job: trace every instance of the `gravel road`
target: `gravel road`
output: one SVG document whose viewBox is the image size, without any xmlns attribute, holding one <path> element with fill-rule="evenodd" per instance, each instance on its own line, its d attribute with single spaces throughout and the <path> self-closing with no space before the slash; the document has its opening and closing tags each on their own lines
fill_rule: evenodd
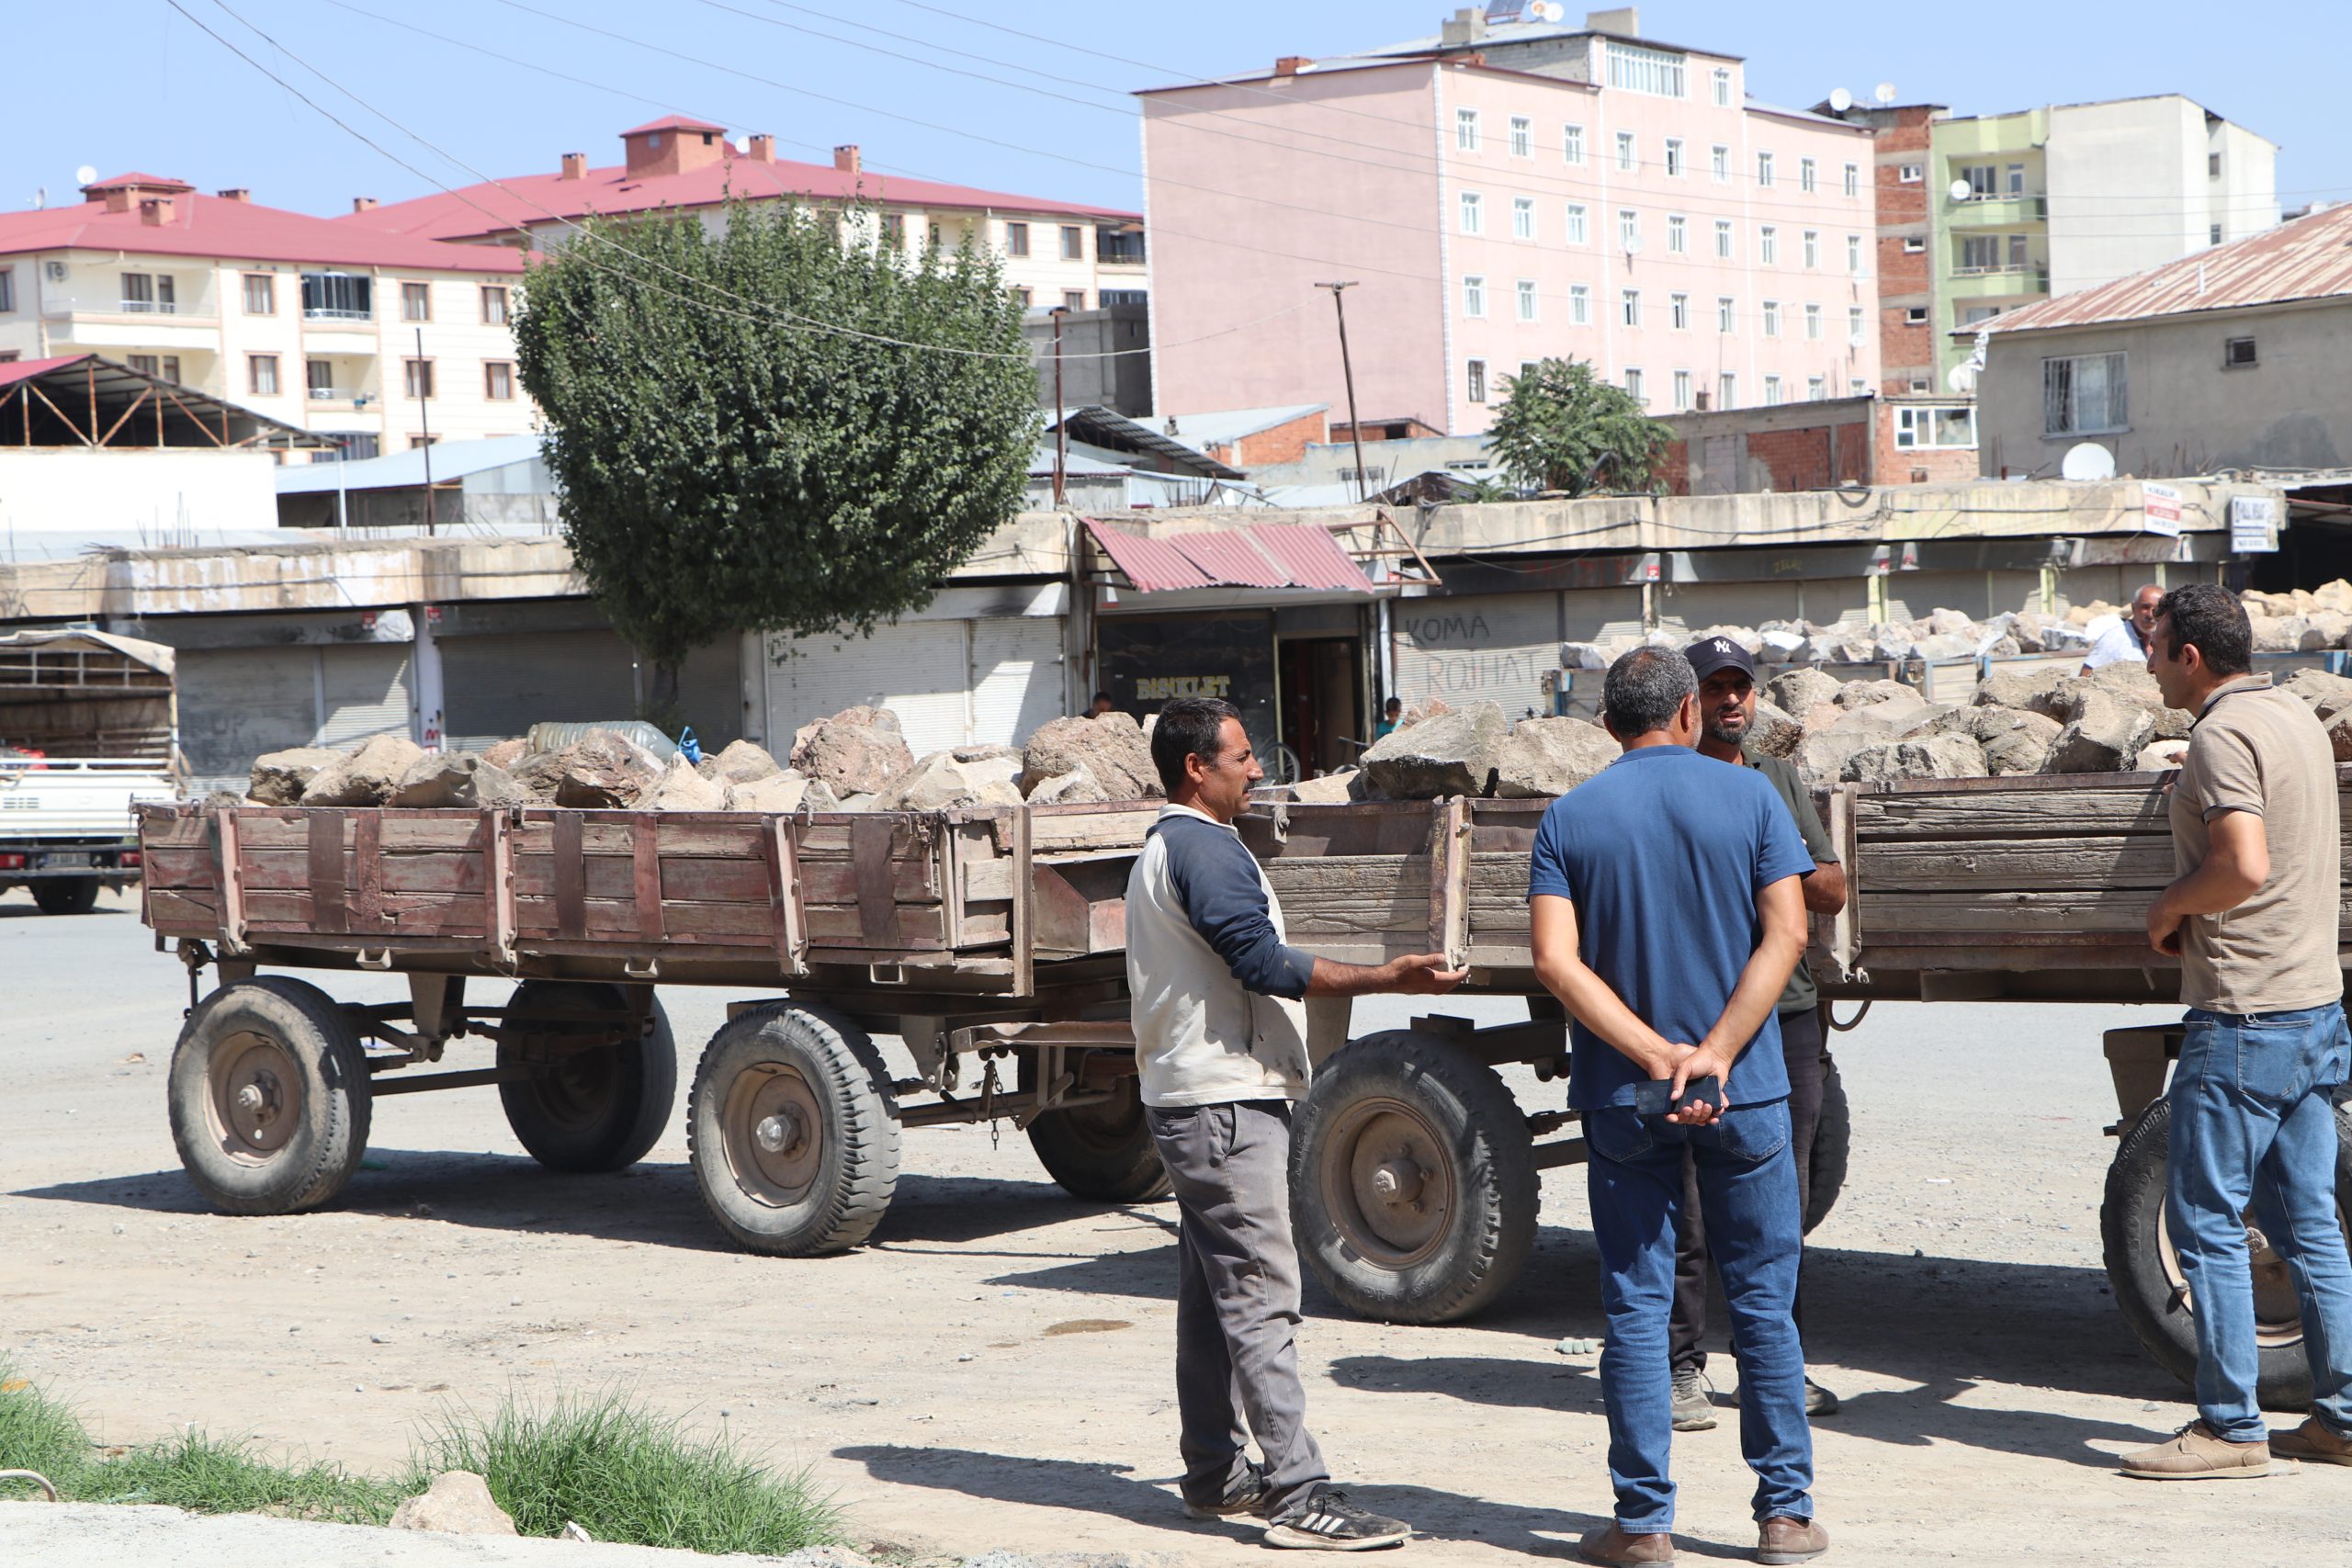
<svg viewBox="0 0 2352 1568">
<path fill-rule="evenodd" d="M 400 1462 L 418 1425 L 447 1406 L 621 1383 L 810 1472 L 852 1509 L 859 1540 L 928 1556 L 1094 1551 L 1199 1565 L 1261 1560 L 1250 1535 L 1182 1521 L 1172 1495 L 1172 1211 L 1080 1204 L 1046 1181 L 1021 1136 L 956 1128 L 909 1133 L 899 1199 L 871 1247 L 838 1259 L 764 1260 L 732 1250 L 699 1205 L 678 1124 L 646 1163 L 616 1177 L 554 1177 L 521 1155 L 488 1089 L 384 1101 L 364 1171 L 326 1213 L 243 1220 L 209 1213 L 179 1172 L 164 1118 L 164 1078 L 187 984 L 116 895 L 83 919 L 40 917 L 21 891 L 0 897 L 0 1053 L 12 1077 L 0 1103 L 0 1347 L 116 1443 L 149 1439 L 187 1423 L 369 1468 Z M 2163 1436 L 2190 1416 L 2183 1389 L 2134 1346 L 2106 1292 L 2096 1214 L 2115 1113 L 2098 1031 L 2169 1010 L 1883 1004 L 1835 1046 L 1853 1100 L 1857 1144 L 1845 1196 L 1811 1241 L 1808 1343 L 1816 1377 L 1845 1397 L 1845 1413 L 1817 1425 L 1818 1504 L 1840 1563 L 2305 1564 L 2352 1560 L 2352 1471 L 2311 1468 L 2248 1486 L 2154 1486 L 2116 1477 L 2109 1456 Z M 1413 1561 L 1481 1565 L 1520 1553 L 1559 1556 L 1609 1508 L 1595 1358 L 1556 1354 L 1556 1340 L 1602 1331 L 1580 1172 L 1547 1173 L 1539 1251 L 1500 1307 L 1470 1325 L 1396 1328 L 1348 1318 L 1311 1287 L 1302 1348 L 1313 1421 L 1339 1473 L 1368 1504 L 1419 1524 Z M 1703 1558 L 1749 1557 L 1748 1481 L 1727 1420 L 1677 1443 L 1684 1551 Z M 732 992 L 665 991 L 687 1072 Z M 1525 1016 L 1516 1000 L 1440 1004 L 1490 1022 Z M 330 986 L 343 1000 L 392 999 L 393 987 L 366 976 Z M 0 1510 L 0 1561 L 29 1557 L 13 1508 Z M 1396 1025 L 1419 1005 L 1363 1008 L 1359 1029 Z M 1530 1076 L 1514 1081 L 1526 1104 L 1557 1103 Z"/>
</svg>

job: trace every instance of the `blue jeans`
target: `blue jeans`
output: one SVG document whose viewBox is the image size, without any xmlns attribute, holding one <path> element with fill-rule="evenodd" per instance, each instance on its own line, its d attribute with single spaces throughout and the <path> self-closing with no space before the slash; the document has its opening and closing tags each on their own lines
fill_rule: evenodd
<svg viewBox="0 0 2352 1568">
<path fill-rule="evenodd" d="M 1668 1474 L 1671 1438 L 1669 1324 L 1686 1145 L 1693 1157 L 1708 1244 L 1723 1280 L 1740 1376 L 1740 1439 L 1743 1455 L 1758 1477 L 1753 1517 L 1811 1518 L 1812 1444 L 1804 1404 L 1803 1352 L 1792 1314 L 1802 1243 L 1802 1217 L 1785 1101 L 1732 1108 L 1712 1127 L 1689 1128 L 1612 1106 L 1584 1112 L 1589 1199 L 1609 1331 L 1599 1370 L 1611 1438 L 1608 1459 L 1619 1526 L 1631 1534 L 1671 1530 L 1675 1488 Z"/>
<path fill-rule="evenodd" d="M 2330 1092 L 2352 1076 L 2352 1041 L 2341 1002 L 2312 1009 L 2250 1016 L 2188 1010 L 2186 1036 L 2171 1084 L 2166 1225 L 2191 1293 L 2199 1355 L 2195 1393 L 2201 1417 L 2223 1439 L 2245 1442 L 2265 1439 L 2267 1430 L 2256 1403 L 2258 1353 L 2245 1213 L 2248 1210 L 2292 1276 L 2315 1393 L 2312 1411 L 2336 1433 L 2352 1438 L 2352 1269 L 2337 1213 L 2335 1186 L 2338 1136 Z"/>
</svg>

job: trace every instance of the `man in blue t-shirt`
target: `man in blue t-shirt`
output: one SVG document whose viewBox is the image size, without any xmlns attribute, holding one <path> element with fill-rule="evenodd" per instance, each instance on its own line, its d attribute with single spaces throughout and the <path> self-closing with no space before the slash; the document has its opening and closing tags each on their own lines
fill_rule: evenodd
<svg viewBox="0 0 2352 1568">
<path fill-rule="evenodd" d="M 1739 1353 L 1742 1452 L 1759 1478 L 1754 1498 L 1761 1562 L 1799 1563 L 1826 1551 L 1826 1534 L 1812 1518 L 1812 1459 L 1802 1349 L 1792 1314 L 1803 1233 L 1775 1007 L 1806 940 L 1801 878 L 1814 867 L 1783 803 L 1760 774 L 1729 772 L 1693 750 L 1702 724 L 1692 668 L 1680 651 L 1645 647 L 1616 660 L 1604 683 L 1605 722 L 1625 754 L 1547 810 L 1532 849 L 1530 888 L 1535 968 L 1573 1018 L 1569 1106 L 1580 1113 L 1589 1154 L 1588 1185 L 1609 1327 L 1600 1370 L 1616 1501 L 1612 1524 L 1579 1542 L 1585 1561 L 1626 1566 L 1670 1562 L 1673 1506 L 1668 1325 L 1685 1146 L 1695 1161 L 1706 1231 L 1724 1281 Z M 1709 1077 L 1722 1084 L 1722 1109 L 1702 1099 L 1661 1115 L 1635 1109 L 1641 1085 L 1664 1080 L 1672 1101 Z"/>
</svg>

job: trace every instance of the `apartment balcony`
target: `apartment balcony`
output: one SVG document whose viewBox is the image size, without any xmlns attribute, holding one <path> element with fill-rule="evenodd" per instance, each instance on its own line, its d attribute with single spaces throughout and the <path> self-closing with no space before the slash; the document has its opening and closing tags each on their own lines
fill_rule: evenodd
<svg viewBox="0 0 2352 1568">
<path fill-rule="evenodd" d="M 43 312 L 53 351 L 61 354 L 83 350 L 100 351 L 119 359 L 125 350 L 174 352 L 218 349 L 221 325 L 216 310 L 209 300 L 168 302 L 113 299 L 53 307 Z"/>
<path fill-rule="evenodd" d="M 2038 298 L 2049 294 L 2049 274 L 2046 265 L 2037 264 L 1972 268 L 1955 267 L 1947 284 L 1949 296 L 1955 300 L 1977 301 Z"/>
<path fill-rule="evenodd" d="M 1953 230 L 2012 230 L 2047 222 L 2047 195 L 2021 195 L 1976 197 L 1956 201 L 1945 197 L 1945 227 Z"/>
<path fill-rule="evenodd" d="M 374 356 L 379 345 L 378 331 L 372 312 L 325 309 L 311 309 L 303 310 L 301 333 L 305 353 L 315 355 Z"/>
</svg>

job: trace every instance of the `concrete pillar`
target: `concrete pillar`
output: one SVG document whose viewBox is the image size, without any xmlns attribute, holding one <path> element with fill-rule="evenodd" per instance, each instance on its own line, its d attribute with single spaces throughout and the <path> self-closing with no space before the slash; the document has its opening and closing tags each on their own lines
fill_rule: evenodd
<svg viewBox="0 0 2352 1568">
<path fill-rule="evenodd" d="M 413 736 L 418 745 L 430 751 L 444 749 L 447 730 L 443 671 L 436 640 L 438 606 L 417 604 L 409 607 L 414 628 L 411 674 L 413 699 Z"/>
</svg>

